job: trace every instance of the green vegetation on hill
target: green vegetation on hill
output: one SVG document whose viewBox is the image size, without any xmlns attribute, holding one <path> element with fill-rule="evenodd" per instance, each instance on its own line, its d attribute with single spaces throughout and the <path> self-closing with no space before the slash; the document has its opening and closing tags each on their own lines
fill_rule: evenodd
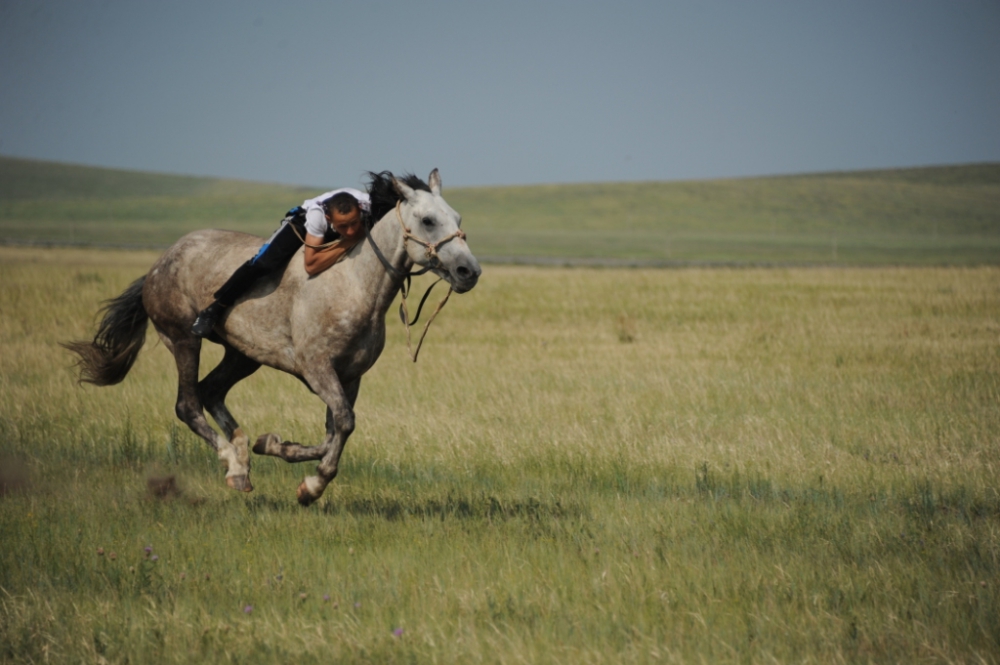
<svg viewBox="0 0 1000 665">
<path fill-rule="evenodd" d="M 61 201 L 158 197 L 188 197 L 208 195 L 222 181 L 198 177 L 167 175 L 10 158 L 0 158 L 0 199 L 7 201 L 25 201 L 38 200 Z"/>
<path fill-rule="evenodd" d="M 479 256 L 518 261 L 616 261 L 661 264 L 696 262 L 878 264 L 994 264 L 1000 256 L 1000 164 L 975 165 L 704 181 L 590 184 L 446 189 L 446 198 L 463 216 L 472 246 Z M 283 212 L 317 190 L 230 180 L 161 175 L 0 158 L 0 240 L 164 246 L 190 230 L 207 227 L 231 228 L 267 236 Z"/>
<path fill-rule="evenodd" d="M 458 210 L 476 212 L 476 241 L 485 241 L 492 253 L 507 255 L 609 257 L 665 261 L 884 263 L 991 263 L 1000 255 L 1000 164 L 689 182 L 595 184 L 461 190 L 448 196 Z"/>
<path fill-rule="evenodd" d="M 187 232 L 208 227 L 240 230 L 267 236 L 287 210 L 309 196 L 313 189 L 231 180 L 134 172 L 0 157 L 0 238 L 6 240 L 81 244 L 165 247 Z"/>
</svg>

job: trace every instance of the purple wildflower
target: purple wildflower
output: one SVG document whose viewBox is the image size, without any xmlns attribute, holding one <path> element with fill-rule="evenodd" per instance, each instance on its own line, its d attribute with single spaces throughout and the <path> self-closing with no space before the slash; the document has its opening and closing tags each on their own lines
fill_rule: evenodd
<svg viewBox="0 0 1000 665">
<path fill-rule="evenodd" d="M 246 614 L 250 614 L 252 613 L 253 609 L 252 605 L 246 605 L 243 609 L 244 613 Z"/>
<path fill-rule="evenodd" d="M 153 549 L 151 545 L 147 545 L 144 549 L 144 551 L 147 557 L 152 553 L 152 549 Z"/>
<path fill-rule="evenodd" d="M 323 597 L 323 601 L 325 602 L 329 602 L 330 600 L 330 595 L 328 594 L 324 594 Z"/>
<path fill-rule="evenodd" d="M 157 561 L 159 557 L 157 557 L 159 556 L 154 554 L 151 558 L 151 561 Z"/>
<path fill-rule="evenodd" d="M 400 627 L 398 628 L 397 628 L 393 631 L 393 635 L 397 638 L 401 638 L 404 632 L 404 628 Z"/>
</svg>

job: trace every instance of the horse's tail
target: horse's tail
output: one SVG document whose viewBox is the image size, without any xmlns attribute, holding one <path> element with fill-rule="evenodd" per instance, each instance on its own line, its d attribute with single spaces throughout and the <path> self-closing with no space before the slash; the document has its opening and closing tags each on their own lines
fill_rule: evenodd
<svg viewBox="0 0 1000 665">
<path fill-rule="evenodd" d="M 122 381 L 130 370 L 144 343 L 148 317 L 142 301 L 142 293 L 146 275 L 134 281 L 120 296 L 105 302 L 101 309 L 104 315 L 98 330 L 92 342 L 78 341 L 61 344 L 79 357 L 77 365 L 80 369 L 80 382 L 86 382 L 101 386 L 113 385 Z"/>
</svg>

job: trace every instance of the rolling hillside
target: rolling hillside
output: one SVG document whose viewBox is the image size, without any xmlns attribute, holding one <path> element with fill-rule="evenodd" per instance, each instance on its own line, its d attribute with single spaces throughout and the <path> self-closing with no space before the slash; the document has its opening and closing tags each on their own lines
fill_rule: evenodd
<svg viewBox="0 0 1000 665">
<path fill-rule="evenodd" d="M 1000 164 L 975 165 L 702 181 L 590 184 L 448 189 L 445 173 L 446 198 L 461 213 L 474 251 L 488 261 L 660 265 L 700 263 L 745 264 L 990 264 L 1000 262 Z M 0 157 L 0 241 L 164 247 L 188 231 L 208 227 L 236 229 L 267 236 L 286 209 L 319 190 L 230 180 L 143 173 Z"/>
</svg>

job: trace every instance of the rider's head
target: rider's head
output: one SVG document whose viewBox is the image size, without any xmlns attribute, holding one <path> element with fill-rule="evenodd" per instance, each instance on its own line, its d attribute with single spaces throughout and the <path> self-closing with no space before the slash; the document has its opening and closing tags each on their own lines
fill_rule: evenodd
<svg viewBox="0 0 1000 665">
<path fill-rule="evenodd" d="M 356 199 L 349 193 L 341 192 L 323 202 L 323 206 L 327 220 L 334 229 L 344 238 L 353 239 L 361 233 L 362 212 Z"/>
</svg>

